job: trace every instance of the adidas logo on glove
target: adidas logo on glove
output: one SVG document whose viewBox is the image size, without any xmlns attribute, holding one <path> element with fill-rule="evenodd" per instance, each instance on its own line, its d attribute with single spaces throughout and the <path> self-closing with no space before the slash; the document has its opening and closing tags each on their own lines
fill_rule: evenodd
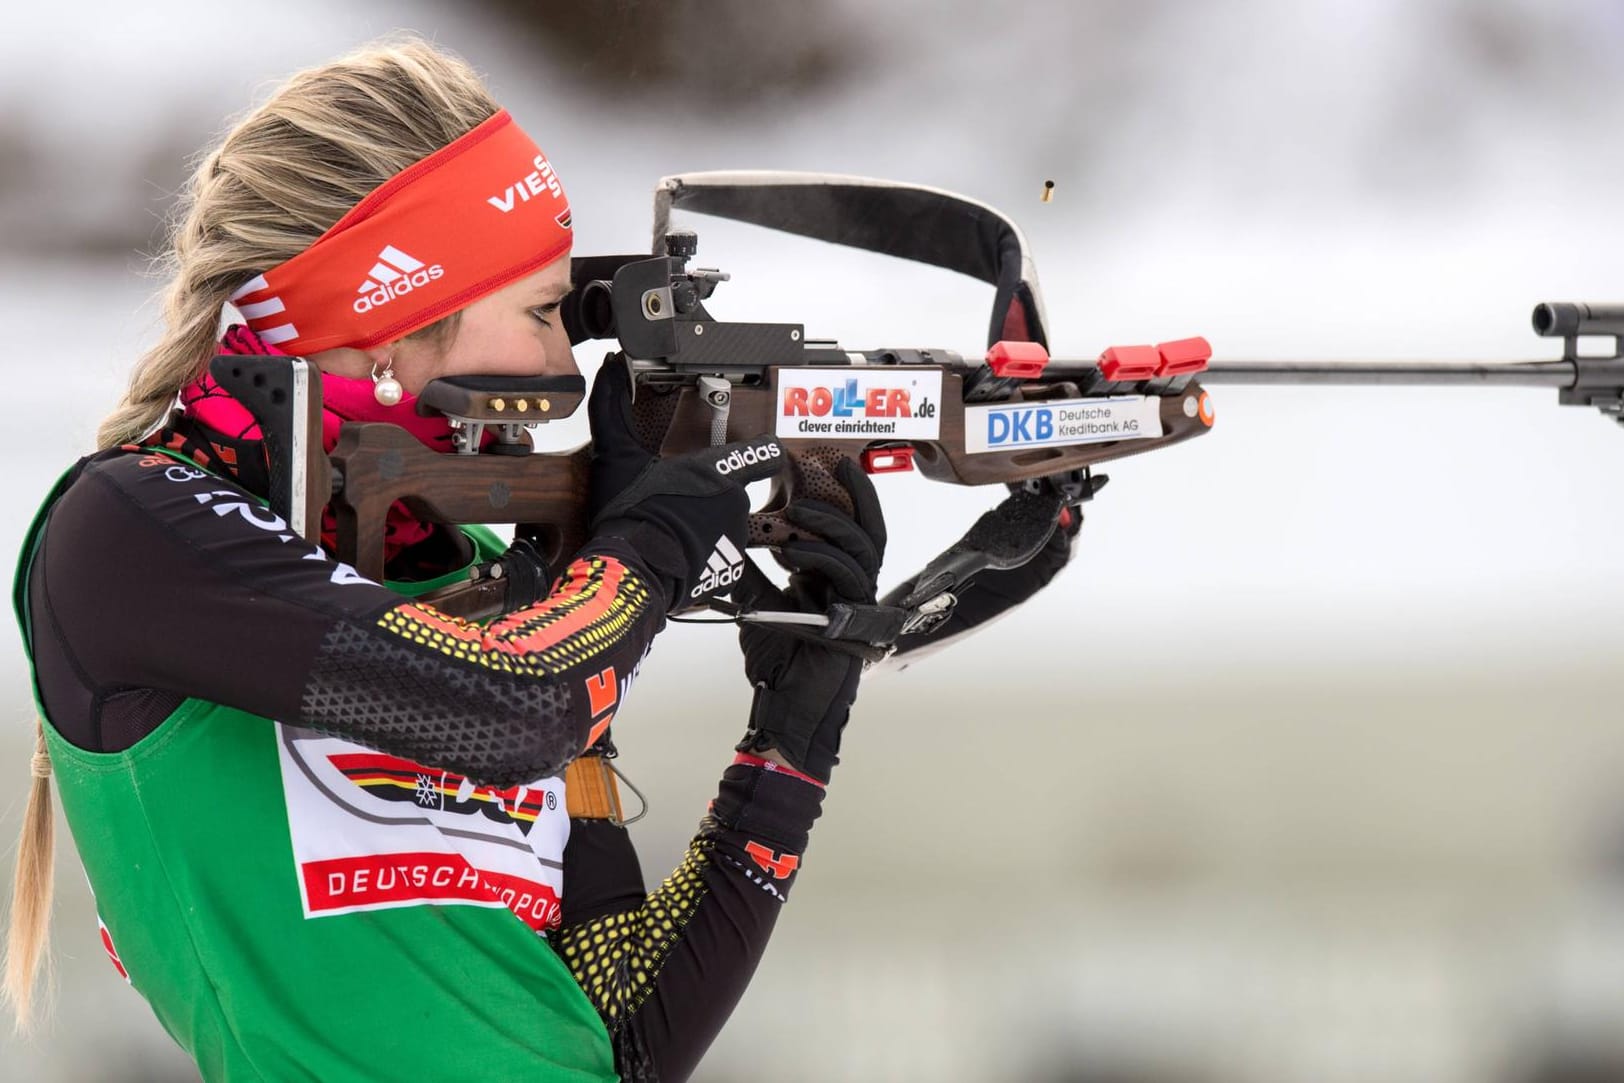
<svg viewBox="0 0 1624 1083">
<path fill-rule="evenodd" d="M 775 441 L 734 450 L 728 457 L 715 461 L 715 468 L 718 473 L 726 475 L 750 465 L 762 464 L 781 457 L 782 451 L 778 443 Z"/>
<path fill-rule="evenodd" d="M 719 538 L 713 551 L 707 560 L 706 571 L 696 587 L 691 591 L 690 597 L 695 598 L 731 587 L 739 578 L 743 571 L 744 557 L 733 543 L 724 535 Z M 778 449 L 775 445 L 773 450 L 776 455 Z"/>
</svg>

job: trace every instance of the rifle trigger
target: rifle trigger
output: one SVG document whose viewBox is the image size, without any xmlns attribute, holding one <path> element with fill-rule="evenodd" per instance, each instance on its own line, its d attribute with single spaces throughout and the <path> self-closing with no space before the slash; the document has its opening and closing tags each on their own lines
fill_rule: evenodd
<svg viewBox="0 0 1624 1083">
<path fill-rule="evenodd" d="M 710 446 L 715 447 L 727 443 L 727 426 L 730 409 L 731 385 L 725 378 L 710 376 L 699 376 L 697 382 L 701 398 L 712 411 L 710 439 Z"/>
</svg>

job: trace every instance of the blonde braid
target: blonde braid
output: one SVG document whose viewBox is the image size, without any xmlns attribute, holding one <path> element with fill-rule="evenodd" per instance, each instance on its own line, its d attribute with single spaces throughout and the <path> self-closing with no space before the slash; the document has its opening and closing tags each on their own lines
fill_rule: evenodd
<svg viewBox="0 0 1624 1083">
<path fill-rule="evenodd" d="M 54 885 L 54 823 L 52 814 L 50 777 L 51 765 L 42 722 L 37 719 L 35 749 L 31 762 L 31 784 L 19 840 L 9 919 L 3 984 L 0 988 L 0 999 L 12 1008 L 18 1031 L 28 1033 L 34 1021 L 35 990 L 40 972 L 49 964 L 48 940 Z"/>
</svg>

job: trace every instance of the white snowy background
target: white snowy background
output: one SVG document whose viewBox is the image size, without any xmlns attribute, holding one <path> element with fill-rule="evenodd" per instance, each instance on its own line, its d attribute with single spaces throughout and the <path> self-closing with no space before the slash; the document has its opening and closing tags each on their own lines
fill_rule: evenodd
<svg viewBox="0 0 1624 1083">
<path fill-rule="evenodd" d="M 698 1077 L 708 1080 L 1506 1081 L 1624 1078 L 1624 726 L 1620 724 L 1624 431 L 1543 391 L 1214 389 L 1217 428 L 1195 443 L 1108 467 L 1114 482 L 1089 509 L 1081 559 L 1042 597 L 969 644 L 866 686 L 803 876 L 754 985 Z M 1023 224 L 1042 274 L 1056 356 L 1094 357 L 1104 346 L 1205 334 L 1221 358 L 1552 358 L 1558 350 L 1528 329 L 1538 300 L 1624 300 L 1618 253 L 1624 184 L 1624 10 L 1606 0 L 1264 0 L 982 4 L 967 0 L 718 5 L 708 26 L 695 4 L 623 5 L 610 47 L 586 55 L 546 48 L 483 5 L 286 2 L 252 16 L 193 1 L 90 3 L 15 6 L 0 18 L 0 383 L 10 468 L 0 475 L 0 547 L 11 552 L 54 475 L 82 452 L 158 320 L 142 270 L 187 156 L 280 76 L 394 28 L 416 29 L 469 57 L 556 163 L 574 207 L 579 254 L 643 249 L 654 180 L 689 169 L 785 168 L 885 176 L 950 188 L 1001 207 Z M 990 291 L 971 280 L 693 217 L 703 262 L 733 273 L 711 307 L 722 318 L 792 320 L 849 345 L 981 346 Z M 748 693 L 727 631 L 678 627 L 665 635 L 617 728 L 625 768 L 654 804 L 636 831 L 651 880 L 674 864 L 744 721 Z M 180 1080 L 193 1072 L 102 956 L 82 873 L 61 848 L 56 1020 L 30 1041 L 0 1036 L 0 1077 L 48 1080 Z M 997 494 L 883 477 L 894 533 L 889 582 L 954 538 Z M 15 835 L 33 718 L 17 640 L 6 655 L 0 839 Z M 805 83 L 740 92 L 725 76 L 781 49 L 812 61 Z M 684 77 L 656 83 L 639 32 L 670 36 Z M 558 447 L 585 438 L 573 422 L 546 435 Z"/>
</svg>

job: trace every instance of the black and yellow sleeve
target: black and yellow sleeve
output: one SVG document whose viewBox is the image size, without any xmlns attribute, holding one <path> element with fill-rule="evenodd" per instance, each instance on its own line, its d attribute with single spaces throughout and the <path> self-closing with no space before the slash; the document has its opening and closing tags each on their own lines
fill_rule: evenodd
<svg viewBox="0 0 1624 1083">
<path fill-rule="evenodd" d="M 611 1035 L 623 1081 L 682 1080 L 690 1074 L 731 1013 L 754 973 L 797 873 L 824 791 L 816 784 L 760 766 L 736 764 L 726 770 L 715 801 L 676 868 L 655 890 L 644 895 L 635 852 L 625 828 L 605 820 L 574 820 L 565 859 L 567 889 L 563 924 L 551 941 L 603 1019 Z"/>
</svg>

